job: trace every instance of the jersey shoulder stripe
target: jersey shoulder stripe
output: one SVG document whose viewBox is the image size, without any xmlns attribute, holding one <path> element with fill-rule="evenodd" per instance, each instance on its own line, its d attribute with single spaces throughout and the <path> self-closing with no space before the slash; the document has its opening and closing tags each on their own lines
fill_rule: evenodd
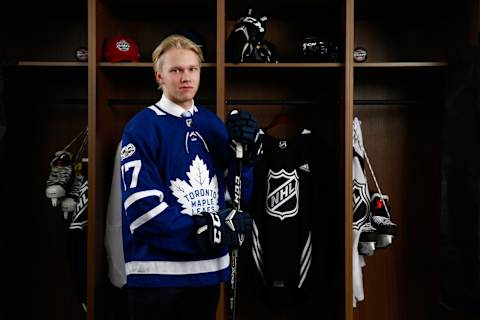
<svg viewBox="0 0 480 320">
<path fill-rule="evenodd" d="M 167 114 L 163 112 L 163 111 L 158 108 L 158 106 L 154 105 L 152 105 L 147 108 L 153 111 L 159 116 L 162 116 Z"/>
</svg>

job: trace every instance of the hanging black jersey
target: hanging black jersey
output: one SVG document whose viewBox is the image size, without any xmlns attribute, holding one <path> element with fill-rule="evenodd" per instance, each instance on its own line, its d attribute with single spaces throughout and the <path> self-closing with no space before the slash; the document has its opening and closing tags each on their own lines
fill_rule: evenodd
<svg viewBox="0 0 480 320">
<path fill-rule="evenodd" d="M 263 154 L 256 165 L 254 172 L 254 190 L 252 202 L 252 214 L 254 219 L 252 253 L 255 264 L 267 288 L 285 288 L 291 292 L 303 287 L 307 278 L 312 262 L 312 233 L 309 223 L 316 191 L 312 168 L 314 164 L 312 148 L 312 138 L 309 130 L 303 130 L 302 134 L 292 139 L 282 141 L 263 133 Z"/>
<path fill-rule="evenodd" d="M 88 216 L 88 158 L 83 158 L 78 164 L 77 162 L 75 169 L 78 174 L 77 178 L 80 183 L 78 184 L 76 206 L 74 211 L 67 222 L 68 226 L 67 250 L 67 254 L 69 258 L 75 286 L 82 306 L 86 313 L 87 296 L 86 292 L 87 274 L 87 250 Z"/>
</svg>

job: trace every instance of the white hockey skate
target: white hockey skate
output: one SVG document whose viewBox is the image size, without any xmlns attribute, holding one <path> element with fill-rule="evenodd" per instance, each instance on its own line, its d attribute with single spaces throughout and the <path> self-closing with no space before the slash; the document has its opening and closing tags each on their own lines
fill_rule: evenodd
<svg viewBox="0 0 480 320">
<path fill-rule="evenodd" d="M 75 175 L 73 181 L 72 186 L 66 197 L 62 199 L 61 206 L 62 211 L 64 215 L 64 219 L 67 220 L 69 215 L 75 211 L 78 203 L 78 199 L 81 193 L 84 180 L 84 175 Z"/>
<path fill-rule="evenodd" d="M 372 226 L 371 222 L 367 222 L 361 227 L 360 231 L 360 235 L 358 247 L 359 253 L 366 256 L 371 256 L 375 253 L 377 239 L 378 235 L 376 228 Z"/>
</svg>

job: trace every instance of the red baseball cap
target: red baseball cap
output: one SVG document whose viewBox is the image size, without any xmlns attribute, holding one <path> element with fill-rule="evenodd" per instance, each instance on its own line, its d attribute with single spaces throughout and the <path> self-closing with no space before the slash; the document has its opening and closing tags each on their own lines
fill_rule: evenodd
<svg viewBox="0 0 480 320">
<path fill-rule="evenodd" d="M 130 37 L 122 35 L 115 35 L 108 39 L 104 47 L 103 54 L 106 61 L 113 62 L 129 61 L 138 62 L 140 61 L 140 55 L 138 47 L 135 41 Z"/>
</svg>

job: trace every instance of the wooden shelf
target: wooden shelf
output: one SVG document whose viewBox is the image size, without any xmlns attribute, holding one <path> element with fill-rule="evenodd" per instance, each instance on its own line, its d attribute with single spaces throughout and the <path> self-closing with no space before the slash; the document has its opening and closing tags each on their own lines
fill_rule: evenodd
<svg viewBox="0 0 480 320">
<path fill-rule="evenodd" d="M 444 67 L 449 64 L 446 62 L 366 62 L 364 63 L 354 63 L 354 67 L 357 68 L 408 68 L 429 67 Z"/>
<path fill-rule="evenodd" d="M 17 65 L 20 66 L 28 66 L 49 67 L 84 67 L 88 66 L 88 63 L 86 62 L 63 61 L 19 61 Z"/>
<path fill-rule="evenodd" d="M 344 63 L 241 63 L 237 64 L 231 63 L 225 63 L 225 68 L 337 68 L 344 67 Z M 354 63 L 354 67 L 359 68 L 404 68 L 427 67 L 444 67 L 449 64 L 446 62 L 366 62 L 364 63 Z M 19 61 L 17 65 L 22 66 L 58 67 L 87 67 L 89 62 L 54 61 Z M 99 66 L 103 67 L 126 68 L 151 68 L 152 64 L 148 62 L 122 62 L 118 63 L 106 62 L 100 62 Z M 204 63 L 201 67 L 211 68 L 216 67 L 216 63 Z"/>
<path fill-rule="evenodd" d="M 339 68 L 345 65 L 342 63 L 241 63 L 237 64 L 231 63 L 225 63 L 225 67 L 230 68 Z"/>
<path fill-rule="evenodd" d="M 150 62 L 116 62 L 118 63 L 112 62 L 101 62 L 100 61 L 99 66 L 103 67 L 124 68 L 152 68 L 152 63 Z M 204 63 L 203 62 L 202 67 L 211 68 L 216 67 L 216 63 Z"/>
</svg>

